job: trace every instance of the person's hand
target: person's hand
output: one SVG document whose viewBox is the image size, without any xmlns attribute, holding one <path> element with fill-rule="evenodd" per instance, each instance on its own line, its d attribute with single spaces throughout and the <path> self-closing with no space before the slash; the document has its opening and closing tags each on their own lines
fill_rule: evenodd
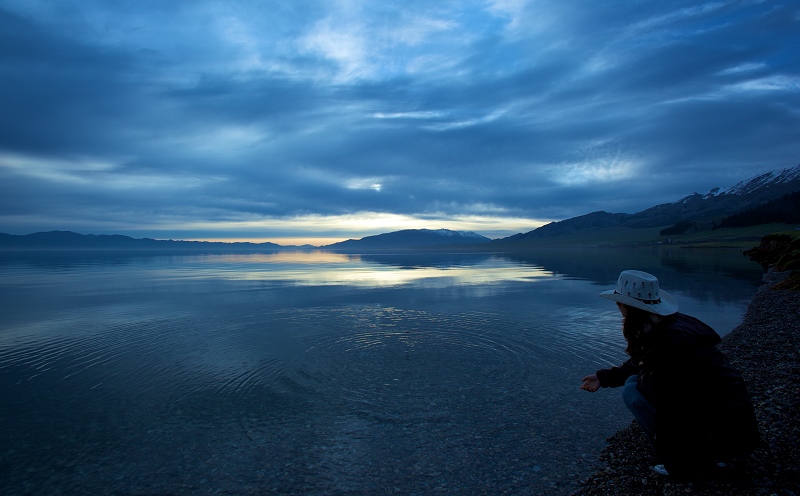
<svg viewBox="0 0 800 496">
<path fill-rule="evenodd" d="M 582 379 L 583 382 L 580 388 L 587 391 L 592 392 L 596 392 L 600 387 L 600 382 L 596 374 L 588 375 Z"/>
</svg>

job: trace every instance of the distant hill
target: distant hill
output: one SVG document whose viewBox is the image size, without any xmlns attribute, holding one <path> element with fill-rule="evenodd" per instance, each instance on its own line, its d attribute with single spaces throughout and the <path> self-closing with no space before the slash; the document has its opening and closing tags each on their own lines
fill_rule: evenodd
<svg viewBox="0 0 800 496">
<path fill-rule="evenodd" d="M 408 229 L 366 237 L 359 239 L 353 239 L 324 246 L 321 248 L 332 250 L 339 250 L 344 251 L 370 249 L 405 248 L 488 243 L 491 239 L 470 231 L 456 231 L 444 229 L 435 230 L 423 229 Z"/>
<path fill-rule="evenodd" d="M 139 239 L 121 235 L 85 235 L 67 231 L 51 231 L 41 232 L 25 235 L 13 235 L 0 233 L 0 249 L 82 249 L 153 250 L 277 250 L 297 247 L 285 247 L 271 242 L 259 243 L 251 243 L 247 242 L 235 243 L 191 241 L 157 240 L 148 238 Z"/>
<path fill-rule="evenodd" d="M 573 234 L 579 231 L 590 230 L 603 229 L 611 227 L 617 227 L 623 224 L 630 216 L 629 214 L 620 213 L 614 214 L 602 211 L 600 211 L 557 222 L 552 222 L 530 232 L 518 234 L 495 241 L 515 241 L 563 236 Z"/>
<path fill-rule="evenodd" d="M 553 222 L 531 231 L 496 240 L 495 243 L 515 242 L 563 236 L 585 231 L 621 227 L 637 229 L 667 226 L 674 226 L 676 231 L 688 227 L 699 230 L 709 230 L 719 224 L 723 218 L 761 205 L 786 195 L 800 190 L 800 165 L 794 167 L 754 176 L 729 188 L 715 188 L 705 194 L 694 193 L 675 202 L 655 206 L 634 214 L 595 212 L 557 222 Z M 765 222 L 783 222 L 774 218 Z"/>
</svg>

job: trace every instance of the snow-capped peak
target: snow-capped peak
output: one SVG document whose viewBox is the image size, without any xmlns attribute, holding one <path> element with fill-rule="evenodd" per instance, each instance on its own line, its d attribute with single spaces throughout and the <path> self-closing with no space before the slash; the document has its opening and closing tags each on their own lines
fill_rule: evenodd
<svg viewBox="0 0 800 496">
<path fill-rule="evenodd" d="M 451 237 L 458 236 L 468 238 L 473 238 L 480 239 L 485 237 L 483 236 L 471 231 L 457 231 L 446 229 L 439 229 L 437 230 L 433 231 L 442 236 L 446 236 Z"/>
<path fill-rule="evenodd" d="M 765 173 L 740 182 L 729 188 L 716 188 L 710 191 L 706 196 L 716 196 L 722 194 L 728 194 L 743 195 L 769 184 L 780 184 L 787 183 L 794 180 L 800 180 L 800 164 L 793 167 Z"/>
</svg>

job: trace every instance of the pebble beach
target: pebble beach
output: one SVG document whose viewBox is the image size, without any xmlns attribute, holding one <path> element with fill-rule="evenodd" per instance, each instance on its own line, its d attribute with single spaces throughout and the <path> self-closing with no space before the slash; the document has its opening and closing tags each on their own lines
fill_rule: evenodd
<svg viewBox="0 0 800 496">
<path fill-rule="evenodd" d="M 740 325 L 724 338 L 720 348 L 733 366 L 743 374 L 753 401 L 761 437 L 761 444 L 750 456 L 733 467 L 721 469 L 713 476 L 688 482 L 677 482 L 652 471 L 651 467 L 660 462 L 650 448 L 641 430 L 635 421 L 608 439 L 608 445 L 601 453 L 596 471 L 580 484 L 573 496 L 655 495 L 670 496 L 681 494 L 741 496 L 800 496 L 800 348 L 800 291 L 780 289 L 780 282 L 789 274 L 770 272 L 765 275 L 765 284 L 756 292 Z"/>
</svg>

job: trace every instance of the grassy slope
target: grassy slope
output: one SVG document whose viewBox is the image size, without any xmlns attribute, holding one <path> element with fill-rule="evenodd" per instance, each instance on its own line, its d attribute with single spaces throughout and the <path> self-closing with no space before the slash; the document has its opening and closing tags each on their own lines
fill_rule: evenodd
<svg viewBox="0 0 800 496">
<path fill-rule="evenodd" d="M 792 225 L 777 223 L 738 228 L 723 228 L 712 231 L 704 232 L 692 233 L 679 236 L 664 236 L 659 238 L 663 240 L 670 239 L 674 242 L 689 244 L 696 246 L 731 246 L 748 248 L 758 244 L 763 236 L 776 232 L 787 231 L 793 231 L 800 228 L 800 225 Z"/>
<path fill-rule="evenodd" d="M 490 244 L 496 249 L 520 249 L 542 247 L 575 246 L 575 247 L 640 245 L 645 244 L 670 244 L 683 246 L 704 247 L 740 247 L 744 249 L 751 248 L 759 243 L 762 237 L 768 234 L 781 231 L 795 231 L 800 225 L 773 224 L 739 228 L 724 228 L 711 231 L 706 231 L 673 236 L 659 236 L 659 231 L 669 226 L 643 229 L 615 228 L 587 231 L 572 235 L 504 244 Z"/>
</svg>

